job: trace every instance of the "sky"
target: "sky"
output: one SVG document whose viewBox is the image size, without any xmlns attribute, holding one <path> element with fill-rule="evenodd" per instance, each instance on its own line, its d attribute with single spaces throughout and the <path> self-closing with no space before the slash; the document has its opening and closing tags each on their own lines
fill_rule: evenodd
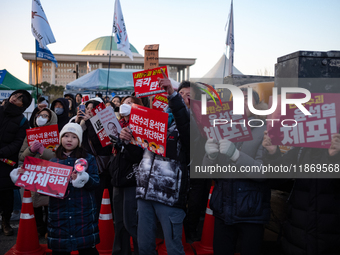
<svg viewBox="0 0 340 255">
<path fill-rule="evenodd" d="M 249 75 L 257 75 L 266 71 L 274 76 L 274 68 L 277 58 L 300 50 L 319 51 L 340 50 L 340 0 L 335 0 L 234 0 L 234 35 L 235 41 L 234 66 L 244 74 Z M 199 78 L 206 74 L 226 51 L 226 33 L 225 28 L 230 10 L 231 0 L 174 0 L 170 1 L 148 0 L 120 0 L 130 43 L 137 49 L 140 54 L 144 55 L 144 46 L 150 44 L 160 44 L 159 57 L 196 58 L 196 64 L 190 68 L 190 77 Z M 40 0 L 53 32 L 57 43 L 47 45 L 53 54 L 78 54 L 91 41 L 102 36 L 109 36 L 112 31 L 114 4 L 114 0 L 60 0 L 56 1 L 46 0 Z M 17 0 L 13 1 L 1 0 L 0 17 L 1 30 L 0 45 L 0 69 L 6 69 L 24 82 L 28 82 L 28 64 L 22 57 L 21 52 L 35 52 L 35 42 L 31 30 L 31 16 L 32 0 Z"/>
</svg>

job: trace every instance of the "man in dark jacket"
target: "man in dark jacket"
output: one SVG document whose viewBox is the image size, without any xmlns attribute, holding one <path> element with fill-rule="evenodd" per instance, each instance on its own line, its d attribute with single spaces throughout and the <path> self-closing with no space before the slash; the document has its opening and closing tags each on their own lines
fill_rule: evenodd
<svg viewBox="0 0 340 255">
<path fill-rule="evenodd" d="M 235 253 L 237 240 L 241 240 L 241 254 L 259 255 L 261 250 L 262 241 L 264 233 L 264 224 L 269 222 L 270 216 L 270 199 L 271 195 L 268 181 L 261 179 L 255 174 L 244 174 L 244 178 L 234 179 L 232 173 L 225 173 L 225 179 L 216 179 L 210 202 L 210 207 L 213 211 L 215 217 L 214 238 L 213 244 L 214 248 L 214 254 L 230 255 Z M 253 115 L 245 103 L 245 113 L 249 119 L 254 119 L 251 129 L 253 140 L 234 143 L 225 138 L 218 141 L 214 139 L 208 139 L 205 146 L 206 154 L 203 161 L 203 165 L 208 166 L 217 165 L 234 167 L 239 173 L 242 166 L 256 166 L 260 167 L 262 164 L 262 154 L 263 150 L 262 143 L 263 133 L 266 129 L 266 125 L 261 126 L 260 121 L 255 121 L 258 117 Z M 253 90 L 253 104 L 256 109 L 266 109 L 267 105 L 261 102 L 257 93 Z M 247 97 L 246 92 L 243 96 Z"/>
<path fill-rule="evenodd" d="M 28 120 L 24 117 L 23 112 L 28 108 L 31 103 L 32 99 L 31 95 L 25 90 L 17 90 L 11 94 L 8 101 L 5 105 L 0 107 L 0 159 L 3 160 L 10 160 L 18 163 L 18 154 L 26 135 L 26 131 L 29 127 Z M 10 179 L 10 173 L 17 165 L 17 163 L 12 166 L 0 160 L 0 207 L 2 208 L 2 230 L 6 236 L 13 235 L 13 230 L 10 225 L 10 220 L 13 209 L 14 197 L 13 189 L 17 188 Z"/>
<path fill-rule="evenodd" d="M 51 110 L 55 112 L 57 114 L 58 120 L 58 127 L 59 133 L 63 127 L 68 123 L 70 119 L 69 116 L 69 102 L 67 99 L 63 98 L 59 98 L 55 100 L 54 100 L 51 105 Z"/>
<path fill-rule="evenodd" d="M 300 178 L 296 178 L 290 198 L 289 203 L 287 219 L 283 226 L 283 230 L 282 247 L 285 253 L 291 255 L 303 254 L 308 255 L 319 255 L 340 254 L 340 179 L 336 178 L 329 179 L 323 178 L 304 179 Z M 295 147 L 282 156 L 278 147 L 271 144 L 271 140 L 266 132 L 262 143 L 265 149 L 263 160 L 264 164 L 277 165 L 291 165 L 302 166 L 308 168 L 322 166 L 322 170 L 333 170 L 339 172 L 340 158 L 340 134 L 334 134 L 329 149 L 315 148 L 305 148 Z M 308 174 L 312 175 L 314 171 L 310 171 Z"/>
<path fill-rule="evenodd" d="M 182 99 L 179 93 L 175 92 L 169 79 L 159 79 L 160 87 L 165 89 L 168 94 L 169 106 L 176 121 L 168 125 L 167 137 L 166 158 L 146 150 L 145 151 L 136 176 L 137 184 L 136 194 L 138 206 L 138 233 L 139 255 L 148 255 L 157 254 L 155 250 L 156 225 L 158 219 L 161 223 L 166 244 L 168 254 L 185 254 L 183 249 L 182 240 L 182 229 L 189 185 L 189 175 L 188 166 L 190 159 L 190 119 L 189 112 Z"/>
</svg>

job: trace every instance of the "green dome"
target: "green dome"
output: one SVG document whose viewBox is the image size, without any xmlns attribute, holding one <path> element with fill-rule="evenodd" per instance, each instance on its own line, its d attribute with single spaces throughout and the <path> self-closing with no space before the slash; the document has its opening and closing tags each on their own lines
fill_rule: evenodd
<svg viewBox="0 0 340 255">
<path fill-rule="evenodd" d="M 109 36 L 105 36 L 96 39 L 87 44 L 82 51 L 82 53 L 92 51 L 97 51 L 95 50 L 102 51 L 106 51 L 104 50 L 110 51 L 110 45 L 111 37 Z M 112 37 L 112 50 L 114 51 L 118 51 L 116 42 L 115 41 L 114 37 Z M 130 43 L 130 46 L 132 53 L 136 53 L 139 54 L 135 47 Z"/>
</svg>

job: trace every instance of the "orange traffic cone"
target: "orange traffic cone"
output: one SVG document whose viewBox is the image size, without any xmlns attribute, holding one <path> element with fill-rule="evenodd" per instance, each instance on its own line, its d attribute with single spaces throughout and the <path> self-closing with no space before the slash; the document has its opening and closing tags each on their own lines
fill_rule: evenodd
<svg viewBox="0 0 340 255">
<path fill-rule="evenodd" d="M 40 245 L 38 235 L 34 213 L 31 195 L 31 191 L 25 190 L 22 203 L 22 206 L 16 244 L 4 255 L 40 255 L 44 254 L 46 248 Z"/>
<path fill-rule="evenodd" d="M 202 232 L 201 241 L 197 242 L 195 242 L 191 245 L 193 246 L 195 250 L 197 255 L 212 255 L 214 254 L 213 249 L 214 226 L 215 219 L 213 215 L 213 211 L 211 210 L 209 205 L 211 196 L 214 186 L 212 186 L 210 190 L 206 211 L 203 228 Z"/>
<path fill-rule="evenodd" d="M 182 232 L 182 242 L 185 254 L 188 255 L 195 255 L 195 254 L 190 244 L 188 243 L 186 243 L 186 239 L 184 229 L 183 227 Z M 157 249 L 158 251 L 158 255 L 166 255 L 168 254 L 166 248 L 165 239 L 163 243 L 162 241 L 161 245 L 160 243 Z"/>
<path fill-rule="evenodd" d="M 115 236 L 111 207 L 110 198 L 108 189 L 105 189 L 103 195 L 100 213 L 99 218 L 99 225 L 98 223 L 99 229 L 100 243 L 96 246 L 98 251 L 100 255 L 106 255 L 106 254 L 110 255 L 112 254 L 112 250 L 114 239 L 114 234 Z"/>
</svg>

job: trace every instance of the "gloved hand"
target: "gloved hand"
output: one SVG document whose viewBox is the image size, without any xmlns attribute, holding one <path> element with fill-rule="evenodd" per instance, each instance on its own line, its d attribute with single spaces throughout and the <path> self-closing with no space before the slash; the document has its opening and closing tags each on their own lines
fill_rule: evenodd
<svg viewBox="0 0 340 255">
<path fill-rule="evenodd" d="M 224 154 L 233 161 L 236 161 L 239 157 L 239 151 L 236 147 L 232 142 L 225 138 L 225 139 L 220 140 L 219 143 L 220 145 L 219 150 L 221 154 Z"/>
<path fill-rule="evenodd" d="M 13 183 L 16 183 L 17 179 L 18 179 L 19 175 L 18 171 L 21 170 L 21 167 L 19 167 L 14 169 L 10 172 L 10 176 Z"/>
<path fill-rule="evenodd" d="M 219 146 L 218 142 L 214 139 L 208 139 L 206 142 L 205 146 L 205 150 L 207 154 L 209 159 L 211 160 L 215 160 L 217 158 L 219 151 Z"/>
<path fill-rule="evenodd" d="M 30 150 L 32 153 L 36 153 L 38 150 L 40 146 L 40 143 L 38 141 L 34 141 L 30 148 Z"/>
<path fill-rule="evenodd" d="M 84 187 L 84 185 L 88 182 L 89 178 L 89 174 L 87 172 L 83 172 L 81 173 L 77 173 L 77 178 L 71 181 L 73 186 L 76 188 L 80 188 Z"/>
<path fill-rule="evenodd" d="M 45 148 L 43 144 L 40 143 L 40 145 L 37 151 L 38 151 L 38 153 L 42 155 L 44 151 Z"/>
</svg>

